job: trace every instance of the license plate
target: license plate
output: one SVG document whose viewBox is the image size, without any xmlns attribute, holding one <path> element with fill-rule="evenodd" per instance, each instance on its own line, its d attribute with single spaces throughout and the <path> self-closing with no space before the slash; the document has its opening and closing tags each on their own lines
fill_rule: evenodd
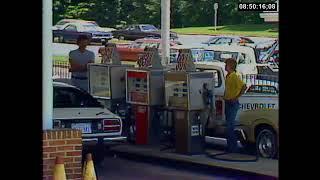
<svg viewBox="0 0 320 180">
<path fill-rule="evenodd" d="M 72 129 L 78 129 L 82 131 L 82 133 L 89 133 L 93 132 L 91 130 L 91 123 L 75 123 L 77 124 L 72 124 Z"/>
</svg>

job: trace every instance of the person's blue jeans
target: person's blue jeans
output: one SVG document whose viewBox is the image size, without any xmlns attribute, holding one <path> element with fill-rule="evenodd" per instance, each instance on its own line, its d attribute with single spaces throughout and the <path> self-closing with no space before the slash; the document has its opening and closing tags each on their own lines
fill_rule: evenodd
<svg viewBox="0 0 320 180">
<path fill-rule="evenodd" d="M 239 101 L 232 102 L 230 101 L 225 101 L 225 112 L 227 127 L 227 139 L 228 151 L 231 152 L 238 152 L 237 139 L 234 129 L 235 129 L 235 122 L 236 116 L 240 106 Z"/>
</svg>

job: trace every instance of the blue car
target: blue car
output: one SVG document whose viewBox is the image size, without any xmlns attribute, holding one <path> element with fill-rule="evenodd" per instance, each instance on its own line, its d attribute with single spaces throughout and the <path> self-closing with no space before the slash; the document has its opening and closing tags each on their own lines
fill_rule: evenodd
<svg viewBox="0 0 320 180">
<path fill-rule="evenodd" d="M 74 22 L 70 23 L 68 23 L 64 25 L 59 29 L 54 29 L 53 32 L 53 39 L 54 43 L 56 41 L 60 43 L 76 43 L 76 41 L 79 35 L 87 35 L 93 43 L 102 43 L 102 44 L 113 38 L 112 33 L 110 32 L 105 32 L 100 30 L 100 27 L 92 23 Z"/>
</svg>

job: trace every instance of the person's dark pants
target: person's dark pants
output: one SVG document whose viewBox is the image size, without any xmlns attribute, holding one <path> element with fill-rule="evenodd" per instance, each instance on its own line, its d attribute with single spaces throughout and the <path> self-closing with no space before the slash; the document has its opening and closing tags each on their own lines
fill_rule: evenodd
<svg viewBox="0 0 320 180">
<path fill-rule="evenodd" d="M 234 129 L 235 129 L 235 120 L 237 113 L 239 109 L 239 105 L 240 105 L 238 101 L 233 102 L 227 101 L 225 101 L 225 112 L 227 127 L 227 139 L 228 151 L 231 152 L 238 152 L 237 139 Z"/>
</svg>

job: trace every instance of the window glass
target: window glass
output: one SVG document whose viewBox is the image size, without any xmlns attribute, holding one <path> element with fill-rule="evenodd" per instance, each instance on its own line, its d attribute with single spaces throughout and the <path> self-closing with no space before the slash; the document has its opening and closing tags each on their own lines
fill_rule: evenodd
<svg viewBox="0 0 320 180">
<path fill-rule="evenodd" d="M 86 93 L 74 88 L 54 88 L 53 96 L 54 94 L 53 101 L 53 107 L 56 108 L 70 108 L 89 107 L 101 107 L 101 104 L 97 102 L 97 100 L 87 93 Z"/>
</svg>

